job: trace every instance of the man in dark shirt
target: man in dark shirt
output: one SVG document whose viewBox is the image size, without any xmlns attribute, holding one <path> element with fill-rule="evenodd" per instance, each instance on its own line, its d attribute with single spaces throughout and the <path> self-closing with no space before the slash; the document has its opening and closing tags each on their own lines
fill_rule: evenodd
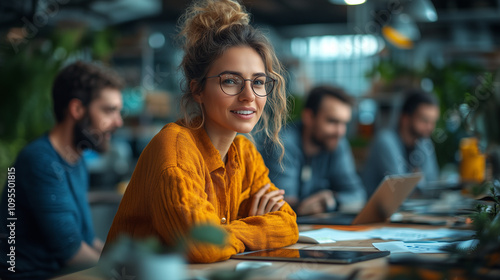
<svg viewBox="0 0 500 280">
<path fill-rule="evenodd" d="M 416 172 L 422 172 L 424 177 L 417 186 L 420 189 L 424 188 L 431 182 L 437 181 L 439 176 L 439 168 L 433 143 L 430 137 L 439 118 L 440 111 L 436 97 L 429 93 L 416 89 L 405 91 L 405 99 L 401 109 L 398 126 L 397 128 L 384 130 L 378 133 L 372 143 L 369 154 L 362 172 L 362 178 L 368 195 L 371 196 L 386 175 L 395 175 Z"/>
<path fill-rule="evenodd" d="M 296 211 L 298 215 L 306 215 L 338 210 L 354 212 L 360 209 L 365 203 L 365 193 L 361 180 L 357 174 L 350 146 L 345 136 L 347 123 L 351 120 L 352 99 L 342 89 L 329 86 L 320 86 L 311 90 L 307 98 L 305 106 L 302 112 L 302 121 L 289 125 L 282 131 L 281 135 L 285 149 L 285 156 L 280 164 L 279 159 L 279 154 L 274 147 L 261 143 L 259 149 L 269 169 L 269 177 L 277 187 L 285 190 L 285 199 Z"/>
<path fill-rule="evenodd" d="M 56 78 L 52 90 L 54 111 L 57 123 L 49 132 L 27 145 L 19 154 L 13 167 L 9 168 L 10 179 L 6 185 L 1 198 L 0 219 L 0 236 L 4 236 L 0 243 L 0 279 L 47 279 L 73 267 L 83 267 L 96 264 L 104 243 L 95 237 L 87 198 L 88 182 L 88 172 L 81 156 L 84 149 L 90 148 L 103 153 L 108 149 L 111 133 L 123 124 L 120 113 L 122 106 L 122 99 L 121 95 L 122 81 L 116 74 L 107 69 L 90 63 L 76 62 L 63 69 Z M 11 210 L 9 205 L 16 205 Z"/>
</svg>

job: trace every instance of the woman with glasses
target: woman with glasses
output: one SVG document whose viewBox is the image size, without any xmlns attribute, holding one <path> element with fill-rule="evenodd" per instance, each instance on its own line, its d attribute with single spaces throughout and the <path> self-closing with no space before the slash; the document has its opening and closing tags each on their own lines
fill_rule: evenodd
<svg viewBox="0 0 500 280">
<path fill-rule="evenodd" d="M 141 155 L 114 220 L 107 239 L 108 243 L 113 241 L 121 234 L 128 234 L 134 238 L 157 237 L 168 246 L 173 245 L 195 225 L 210 224 L 222 228 L 227 234 L 225 247 L 202 244 L 190 245 L 187 255 L 190 262 L 206 263 L 228 259 L 231 255 L 245 251 L 287 246 L 295 243 L 299 237 L 295 213 L 283 199 L 284 192 L 273 185 L 268 176 L 268 170 L 252 142 L 238 133 L 246 134 L 258 129 L 263 130 L 274 143 L 282 147 L 278 134 L 286 114 L 286 99 L 281 67 L 269 42 L 261 32 L 249 25 L 249 16 L 238 2 L 227 0 L 207 0 L 194 2 L 181 19 L 185 53 L 181 64 L 185 78 L 184 93 L 181 104 L 183 118 L 175 123 L 167 124 L 151 141 Z"/>
</svg>

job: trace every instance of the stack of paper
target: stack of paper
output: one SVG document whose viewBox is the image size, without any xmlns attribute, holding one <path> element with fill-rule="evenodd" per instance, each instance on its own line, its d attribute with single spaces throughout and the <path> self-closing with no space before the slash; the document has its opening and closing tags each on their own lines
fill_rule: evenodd
<svg viewBox="0 0 500 280">
<path fill-rule="evenodd" d="M 336 230 L 328 228 L 324 228 L 316 230 L 308 231 L 299 233 L 299 238 L 298 242 L 319 244 L 332 243 L 337 241 L 354 240 L 361 240 L 372 239 L 372 238 L 368 231 L 350 231 Z"/>
<path fill-rule="evenodd" d="M 474 248 L 478 244 L 478 240 L 470 240 L 462 242 L 444 242 L 432 241 L 412 242 L 408 242 L 396 241 L 388 242 L 372 243 L 373 246 L 380 250 L 385 251 L 390 251 L 391 254 L 396 253 L 409 253 L 407 252 L 416 253 L 444 253 L 446 252 L 445 248 L 454 245 L 463 250 L 470 250 Z"/>
<path fill-rule="evenodd" d="M 443 249 L 453 244 L 452 242 L 411 242 L 395 241 L 390 242 L 386 242 L 376 243 L 371 244 L 378 249 L 382 251 L 390 251 L 391 254 L 396 253 L 409 253 L 407 252 L 416 253 L 442 253 L 446 252 Z"/>
<path fill-rule="evenodd" d="M 474 231 L 468 230 L 457 230 L 445 228 L 435 229 L 425 229 L 402 228 L 397 228 L 385 227 L 378 229 L 372 230 L 371 233 L 373 238 L 379 238 L 385 240 L 417 241 L 431 239 L 465 239 L 470 238 L 474 235 Z"/>
<path fill-rule="evenodd" d="M 363 240 L 379 238 L 385 240 L 413 241 L 417 241 L 433 239 L 467 239 L 472 237 L 475 231 L 465 230 L 456 230 L 444 228 L 426 230 L 420 229 L 383 227 L 385 228 L 376 229 L 365 231 L 346 231 L 327 228 L 303 232 L 299 233 L 299 242 L 320 244 L 331 243 L 338 241 L 355 240 Z"/>
</svg>

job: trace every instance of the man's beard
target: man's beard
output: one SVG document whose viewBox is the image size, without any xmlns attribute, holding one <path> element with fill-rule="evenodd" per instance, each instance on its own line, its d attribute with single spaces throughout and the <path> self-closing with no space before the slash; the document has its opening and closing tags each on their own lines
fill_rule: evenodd
<svg viewBox="0 0 500 280">
<path fill-rule="evenodd" d="M 91 149 L 96 151 L 100 153 L 103 153 L 107 151 L 109 147 L 109 142 L 106 138 L 105 135 L 107 132 L 100 131 L 92 126 L 92 120 L 87 113 L 82 119 L 75 124 L 73 134 L 73 142 L 77 150 L 77 151 L 81 152 L 85 149 Z"/>
<path fill-rule="evenodd" d="M 318 137 L 315 134 L 311 135 L 311 140 L 313 144 L 325 151 L 331 151 L 335 149 L 338 146 L 339 138 L 341 138 L 336 135 L 328 136 L 322 138 Z M 337 139 L 335 145 L 328 145 L 328 141 L 326 141 L 334 138 Z"/>
<path fill-rule="evenodd" d="M 416 139 L 417 141 L 426 138 L 430 137 L 421 133 L 416 130 L 414 125 L 410 125 L 409 127 L 409 131 L 412 137 Z"/>
</svg>

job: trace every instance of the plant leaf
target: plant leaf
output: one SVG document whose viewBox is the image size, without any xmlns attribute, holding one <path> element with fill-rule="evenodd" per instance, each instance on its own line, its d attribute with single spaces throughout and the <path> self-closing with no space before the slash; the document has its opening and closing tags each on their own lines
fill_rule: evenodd
<svg viewBox="0 0 500 280">
<path fill-rule="evenodd" d="M 192 228 L 190 232 L 190 238 L 195 241 L 213 244 L 213 245 L 224 246 L 226 242 L 227 233 L 222 228 L 211 225 L 197 225 Z"/>
</svg>

